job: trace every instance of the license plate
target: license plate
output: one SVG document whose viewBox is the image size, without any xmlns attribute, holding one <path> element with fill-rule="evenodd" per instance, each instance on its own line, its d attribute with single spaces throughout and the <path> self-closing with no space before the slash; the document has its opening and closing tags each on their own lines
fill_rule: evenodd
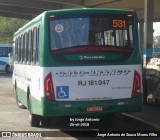
<svg viewBox="0 0 160 140">
<path fill-rule="evenodd" d="M 88 112 L 94 112 L 103 111 L 103 106 L 99 105 L 100 106 L 88 106 L 87 109 Z"/>
</svg>

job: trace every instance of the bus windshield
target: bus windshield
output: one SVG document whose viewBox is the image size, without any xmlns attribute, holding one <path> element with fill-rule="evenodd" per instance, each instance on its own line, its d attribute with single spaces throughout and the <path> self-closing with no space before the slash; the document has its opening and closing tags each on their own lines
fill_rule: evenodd
<svg viewBox="0 0 160 140">
<path fill-rule="evenodd" d="M 106 47 L 108 46 L 126 48 L 130 49 L 133 48 L 133 15 L 127 15 L 99 14 L 93 14 L 93 15 L 81 17 L 77 17 L 71 16 L 68 18 L 63 17 L 65 18 L 51 19 L 50 22 L 50 32 L 51 48 L 52 52 L 54 50 L 72 47 L 79 46 L 97 46 L 95 47 L 102 46 Z"/>
<path fill-rule="evenodd" d="M 8 47 L 0 47 L 0 57 L 8 57 L 9 49 Z"/>
</svg>

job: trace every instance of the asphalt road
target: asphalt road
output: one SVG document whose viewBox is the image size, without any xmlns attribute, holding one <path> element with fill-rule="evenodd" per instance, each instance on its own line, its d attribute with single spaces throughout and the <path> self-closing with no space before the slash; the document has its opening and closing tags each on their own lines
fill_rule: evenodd
<svg viewBox="0 0 160 140">
<path fill-rule="evenodd" d="M 36 132 L 41 132 L 44 137 L 36 138 L 30 138 L 29 139 L 48 140 L 52 140 L 56 139 L 61 140 L 61 139 L 72 140 L 79 139 L 77 140 L 84 139 L 88 139 L 86 140 L 93 139 L 97 139 L 97 137 L 92 137 L 93 136 L 97 136 L 98 132 L 94 130 L 99 130 L 99 128 L 106 130 L 104 134 L 115 132 L 123 132 L 136 133 L 136 131 L 140 132 L 153 131 L 154 129 L 146 124 L 134 121 L 135 120 L 131 121 L 131 120 L 121 116 L 122 115 L 116 115 L 115 121 L 114 121 L 113 125 L 108 125 L 107 121 L 99 121 L 91 123 L 90 122 L 90 127 L 84 126 L 83 127 L 71 126 L 70 127 L 71 123 L 70 119 L 73 118 L 79 118 L 77 117 L 67 117 L 55 118 L 53 119 L 51 124 L 47 126 L 43 127 L 42 126 L 38 127 L 31 127 L 29 123 L 29 119 L 28 116 L 29 114 L 27 109 L 19 109 L 16 104 L 15 98 L 13 94 L 12 85 L 11 74 L 1 73 L 0 71 L 0 131 L 3 132 L 10 132 L 16 131 L 18 134 L 18 131 L 22 131 L 24 136 L 25 137 L 25 132 L 30 132 L 31 130 L 31 133 Z M 146 140 L 151 139 L 153 140 L 158 138 L 155 137 L 151 137 L 149 138 L 145 137 Z M 104 139 L 103 135 L 98 137 L 98 139 Z M 116 138 L 108 137 L 107 136 L 107 140 L 114 139 Z M 81 137 L 86 135 L 87 132 L 87 135 L 91 137 Z M 124 137 L 120 137 L 117 139 L 124 139 Z M 24 140 L 29 138 L 24 138 L 22 139 Z M 139 137 L 135 139 L 140 139 Z M 53 136 L 54 137 L 49 137 L 49 136 Z M 4 138 L 5 140 L 8 138 Z M 129 138 L 132 139 L 132 137 Z M 86 132 L 83 131 L 88 131 Z"/>
</svg>

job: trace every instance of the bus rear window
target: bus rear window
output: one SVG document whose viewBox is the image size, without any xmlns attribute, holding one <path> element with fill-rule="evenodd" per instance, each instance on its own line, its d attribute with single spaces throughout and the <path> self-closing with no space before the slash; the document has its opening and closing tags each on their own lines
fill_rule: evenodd
<svg viewBox="0 0 160 140">
<path fill-rule="evenodd" d="M 108 46 L 126 48 L 128 49 L 134 47 L 133 42 L 133 16 L 129 17 L 126 15 L 97 14 L 93 14 L 88 16 L 78 17 L 71 16 L 68 18 L 62 18 L 54 19 L 50 20 L 50 36 L 51 50 L 54 50 L 66 48 L 80 46 L 99 46 L 110 47 Z"/>
</svg>

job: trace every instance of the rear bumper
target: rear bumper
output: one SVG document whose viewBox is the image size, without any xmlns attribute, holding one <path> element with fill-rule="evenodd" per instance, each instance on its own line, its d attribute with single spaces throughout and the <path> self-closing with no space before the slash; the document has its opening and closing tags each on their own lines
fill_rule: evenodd
<svg viewBox="0 0 160 140">
<path fill-rule="evenodd" d="M 79 115 L 83 116 L 88 115 L 98 115 L 102 116 L 106 114 L 112 113 L 123 112 L 140 112 L 142 109 L 142 95 L 140 95 L 140 96 L 132 98 L 127 99 L 109 100 L 90 101 L 49 101 L 44 98 L 41 99 L 41 102 L 38 101 L 37 104 L 36 102 L 32 108 L 33 113 L 36 114 L 43 116 L 66 116 Z M 89 112 L 87 112 L 87 107 L 90 106 L 101 106 L 99 105 L 103 105 L 103 111 Z"/>
</svg>

